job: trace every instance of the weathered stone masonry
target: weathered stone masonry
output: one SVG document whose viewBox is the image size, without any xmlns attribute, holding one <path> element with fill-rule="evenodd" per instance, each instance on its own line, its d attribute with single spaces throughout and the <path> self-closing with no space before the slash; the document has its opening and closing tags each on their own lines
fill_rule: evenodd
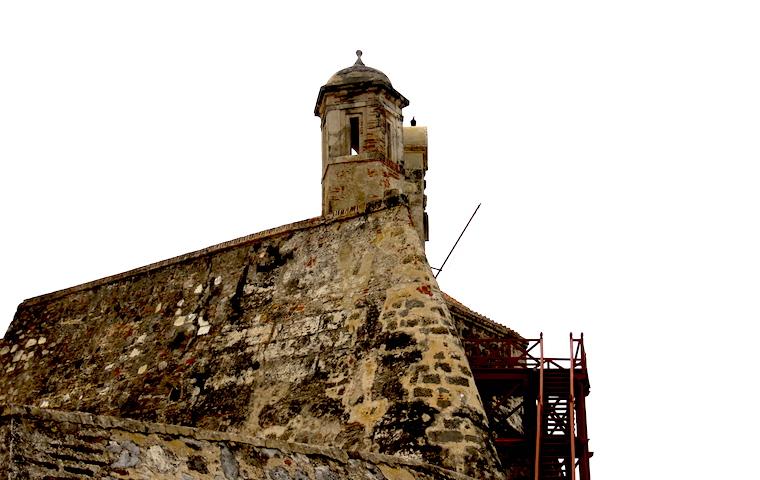
<svg viewBox="0 0 760 480">
<path fill-rule="evenodd" d="M 136 478 L 189 480 L 203 478 L 226 479 L 320 480 L 363 479 L 367 480 L 418 479 L 466 480 L 473 478 L 415 460 L 369 452 L 349 451 L 335 448 L 256 438 L 237 434 L 72 412 L 62 412 L 32 407 L 16 407 L 0 412 L 0 441 L 8 448 L 0 449 L 0 477 L 5 478 Z"/>
<path fill-rule="evenodd" d="M 497 461 L 487 438 L 487 421 L 451 317 L 423 253 L 406 206 L 390 198 L 386 204 L 375 202 L 367 213 L 350 218 L 302 222 L 296 228 L 227 244 L 156 266 L 22 303 L 6 337 L 0 344 L 0 403 L 77 411 L 244 434 L 249 436 L 394 455 L 416 459 L 463 473 L 495 472 Z"/>
</svg>

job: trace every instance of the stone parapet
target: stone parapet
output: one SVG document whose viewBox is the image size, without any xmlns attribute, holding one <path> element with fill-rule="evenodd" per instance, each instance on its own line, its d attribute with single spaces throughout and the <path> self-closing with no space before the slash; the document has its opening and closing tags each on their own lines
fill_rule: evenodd
<svg viewBox="0 0 760 480">
<path fill-rule="evenodd" d="M 190 252 L 106 277 L 34 297 L 24 300 L 22 307 L 50 301 L 67 295 L 143 274 L 159 269 L 195 259 L 212 254 L 262 241 L 270 237 L 299 231 L 350 219 L 382 210 L 391 207 L 401 205 L 408 205 L 407 197 L 402 194 L 387 197 L 379 201 L 369 202 L 361 209 L 357 206 L 341 210 L 334 211 L 329 214 L 279 226 L 213 245 L 196 251 Z"/>
<path fill-rule="evenodd" d="M 1 451 L 0 476 L 9 480 L 25 478 L 179 478 L 183 480 L 224 478 L 228 480 L 269 478 L 278 480 L 383 479 L 419 479 L 472 480 L 471 477 L 416 460 L 363 451 L 349 451 L 338 448 L 259 438 L 234 433 L 132 420 L 83 412 L 64 412 L 28 406 L 6 406 L 0 415 L 0 437 L 7 448 Z"/>
</svg>

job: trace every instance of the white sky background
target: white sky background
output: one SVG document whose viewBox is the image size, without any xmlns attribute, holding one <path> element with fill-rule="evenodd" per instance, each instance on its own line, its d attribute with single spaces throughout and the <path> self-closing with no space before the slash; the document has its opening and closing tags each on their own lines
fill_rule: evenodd
<svg viewBox="0 0 760 480">
<path fill-rule="evenodd" d="M 336 71 L 352 64 L 358 47 L 366 64 L 384 71 L 411 102 L 404 115 L 429 128 L 428 210 L 431 224 L 430 263 L 438 267 L 478 202 L 484 204 L 438 281 L 443 289 L 472 308 L 531 337 L 543 330 L 551 353 L 566 355 L 568 332 L 585 331 L 593 392 L 588 400 L 593 476 L 598 479 L 747 478 L 756 470 L 756 404 L 760 292 L 760 8 L 756 2 L 645 1 L 625 2 L 396 3 L 131 1 L 1 2 L 0 6 L 0 265 L 0 333 L 6 329 L 20 300 L 129 269 L 268 228 L 320 215 L 320 133 L 313 109 L 319 87 Z"/>
</svg>

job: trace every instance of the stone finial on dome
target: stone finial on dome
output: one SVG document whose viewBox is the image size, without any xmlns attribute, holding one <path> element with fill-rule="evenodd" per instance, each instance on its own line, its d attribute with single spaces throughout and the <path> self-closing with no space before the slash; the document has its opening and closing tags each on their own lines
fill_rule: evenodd
<svg viewBox="0 0 760 480">
<path fill-rule="evenodd" d="M 356 50 L 357 59 L 354 65 L 357 65 L 364 66 L 364 64 L 361 59 L 361 57 L 363 53 L 361 50 Z"/>
</svg>

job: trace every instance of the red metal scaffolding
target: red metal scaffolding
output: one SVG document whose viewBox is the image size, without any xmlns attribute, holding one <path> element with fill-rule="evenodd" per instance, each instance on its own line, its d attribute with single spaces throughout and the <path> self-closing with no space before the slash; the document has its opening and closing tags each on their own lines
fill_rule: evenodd
<svg viewBox="0 0 760 480">
<path fill-rule="evenodd" d="M 468 339 L 464 341 L 469 362 L 493 425 L 500 425 L 494 441 L 504 464 L 513 470 L 511 476 L 539 480 L 590 480 L 589 459 L 592 455 L 588 448 L 585 401 L 590 390 L 583 337 L 575 338 L 570 334 L 569 357 L 545 357 L 543 334 L 537 339 Z M 502 406 L 508 399 L 510 408 Z M 513 465 L 523 465 L 522 471 Z"/>
</svg>

